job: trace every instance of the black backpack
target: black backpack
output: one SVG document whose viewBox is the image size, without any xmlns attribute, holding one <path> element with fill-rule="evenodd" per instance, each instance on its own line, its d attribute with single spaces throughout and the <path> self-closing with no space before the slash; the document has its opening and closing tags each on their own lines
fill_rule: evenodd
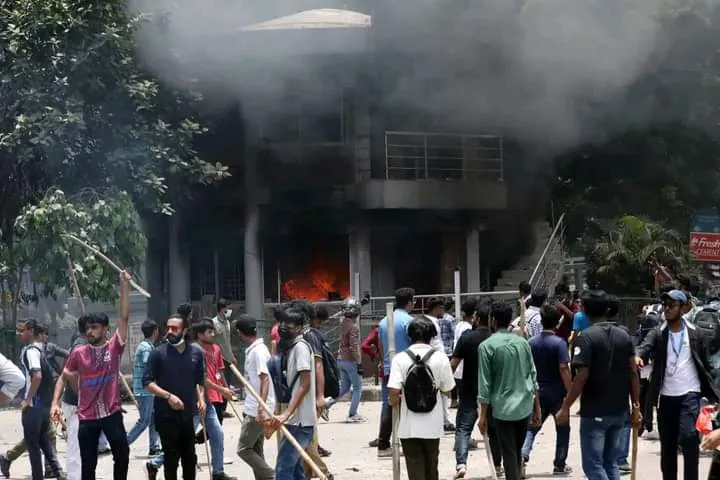
<svg viewBox="0 0 720 480">
<path fill-rule="evenodd" d="M 282 352 L 271 357 L 267 364 L 273 386 L 276 399 L 278 403 L 288 404 L 292 397 L 292 391 L 297 380 L 297 374 L 289 383 L 287 377 L 287 363 L 290 350 L 294 348 L 294 344 L 289 350 Z"/>
<path fill-rule="evenodd" d="M 403 389 L 403 393 L 407 407 L 411 411 L 417 413 L 429 413 L 434 409 L 437 403 L 437 397 L 438 389 L 435 384 L 434 376 L 427 362 L 431 356 L 435 353 L 435 349 L 430 349 L 422 358 L 408 349 L 403 352 L 412 359 L 413 363 L 408 370 Z"/>
<path fill-rule="evenodd" d="M 324 397 L 336 398 L 339 394 L 340 390 L 340 380 L 341 376 L 336 357 L 330 350 L 322 335 L 316 332 L 311 329 L 304 334 L 304 339 L 311 345 L 320 345 L 320 352 L 315 352 L 315 354 L 321 354 L 324 376 Z M 314 339 L 307 338 L 315 335 Z"/>
<path fill-rule="evenodd" d="M 54 371 L 48 361 L 45 350 L 33 345 L 29 345 L 26 350 L 21 360 L 24 368 L 28 375 L 30 370 L 27 358 L 27 350 L 32 349 L 39 350 L 40 356 L 41 370 L 42 378 L 41 383 L 36 393 L 36 397 L 41 401 L 43 407 L 50 408 L 54 391 L 55 380 Z"/>
</svg>

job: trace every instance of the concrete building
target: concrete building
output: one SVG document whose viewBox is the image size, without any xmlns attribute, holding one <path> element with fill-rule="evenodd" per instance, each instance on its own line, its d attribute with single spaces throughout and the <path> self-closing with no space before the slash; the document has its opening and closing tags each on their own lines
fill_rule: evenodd
<svg viewBox="0 0 720 480">
<path fill-rule="evenodd" d="M 254 91 L 217 120 L 217 127 L 201 147 L 202 154 L 230 165 L 234 177 L 192 198 L 174 217 L 149 224 L 148 287 L 153 293 L 149 315 L 161 317 L 183 301 L 199 302 L 217 295 L 244 303 L 248 312 L 260 316 L 264 304 L 301 296 L 314 300 L 335 299 L 351 294 L 390 295 L 397 286 L 410 285 L 420 293 L 451 293 L 455 268 L 462 270 L 463 291 L 493 290 L 499 278 L 539 243 L 532 222 L 544 222 L 545 197 L 527 173 L 533 159 L 518 142 L 486 122 L 457 124 L 447 112 L 416 108 L 391 100 L 400 80 L 407 83 L 413 63 L 436 61 L 410 49 L 396 48 L 393 30 L 383 28 L 383 13 L 366 9 L 365 13 L 317 10 L 250 26 L 241 33 L 245 53 L 262 44 L 263 58 L 244 58 L 255 65 Z M 419 77 L 413 86 L 419 105 L 429 88 Z M 278 49 L 275 61 L 262 61 L 273 55 L 272 48 Z M 454 78 L 439 79 L 451 88 Z"/>
</svg>

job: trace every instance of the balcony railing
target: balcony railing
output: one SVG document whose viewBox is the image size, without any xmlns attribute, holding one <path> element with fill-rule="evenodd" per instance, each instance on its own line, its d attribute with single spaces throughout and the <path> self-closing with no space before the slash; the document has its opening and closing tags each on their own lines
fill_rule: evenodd
<svg viewBox="0 0 720 480">
<path fill-rule="evenodd" d="M 503 181 L 503 137 L 493 135 L 473 135 L 415 132 L 387 131 L 385 135 L 385 179 L 402 180 L 441 180 L 451 182 L 465 180 L 484 180 Z"/>
</svg>

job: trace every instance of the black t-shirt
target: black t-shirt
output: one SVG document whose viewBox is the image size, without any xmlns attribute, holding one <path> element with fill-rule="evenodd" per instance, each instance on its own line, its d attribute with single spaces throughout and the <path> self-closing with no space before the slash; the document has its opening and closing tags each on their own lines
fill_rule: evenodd
<svg viewBox="0 0 720 480">
<path fill-rule="evenodd" d="M 204 385 L 205 378 L 204 353 L 201 348 L 196 345 L 187 345 L 183 351 L 179 352 L 175 347 L 166 343 L 157 347 L 151 352 L 146 365 L 143 377 L 143 386 L 153 381 L 160 387 L 181 399 L 185 408 L 181 411 L 172 410 L 165 398 L 154 397 L 154 416 L 182 421 L 191 421 L 197 405 L 196 385 Z"/>
<path fill-rule="evenodd" d="M 634 351 L 631 338 L 626 328 L 617 326 L 613 323 L 605 322 L 591 326 L 583 331 L 575 340 L 573 350 L 573 365 L 577 367 L 589 367 L 589 376 L 581 396 L 580 415 L 584 417 L 598 417 L 618 415 L 628 411 L 630 388 L 630 372 L 629 365 L 630 359 L 634 357 Z"/>
<path fill-rule="evenodd" d="M 463 360 L 462 387 L 459 392 L 460 400 L 475 403 L 477 402 L 478 388 L 478 367 L 479 359 L 478 348 L 481 343 L 493 334 L 487 326 L 480 326 L 468 331 L 463 332 L 456 345 L 452 356 L 459 359 Z"/>
</svg>

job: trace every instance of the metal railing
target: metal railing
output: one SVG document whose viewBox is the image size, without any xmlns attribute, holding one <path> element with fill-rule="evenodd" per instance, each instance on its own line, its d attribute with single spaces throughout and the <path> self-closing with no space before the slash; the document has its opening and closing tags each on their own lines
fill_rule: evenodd
<svg viewBox="0 0 720 480">
<path fill-rule="evenodd" d="M 504 176 L 503 165 L 503 137 L 495 135 L 472 135 L 437 133 L 386 131 L 385 136 L 385 179 L 404 180 L 431 180 L 456 181 L 469 179 L 502 181 Z"/>
<path fill-rule="evenodd" d="M 563 213 L 558 220 L 534 269 L 530 277 L 529 282 L 533 288 L 543 288 L 550 292 L 560 280 L 564 273 L 565 264 L 564 239 L 564 234 L 565 230 L 564 221 L 565 214 Z"/>
</svg>

